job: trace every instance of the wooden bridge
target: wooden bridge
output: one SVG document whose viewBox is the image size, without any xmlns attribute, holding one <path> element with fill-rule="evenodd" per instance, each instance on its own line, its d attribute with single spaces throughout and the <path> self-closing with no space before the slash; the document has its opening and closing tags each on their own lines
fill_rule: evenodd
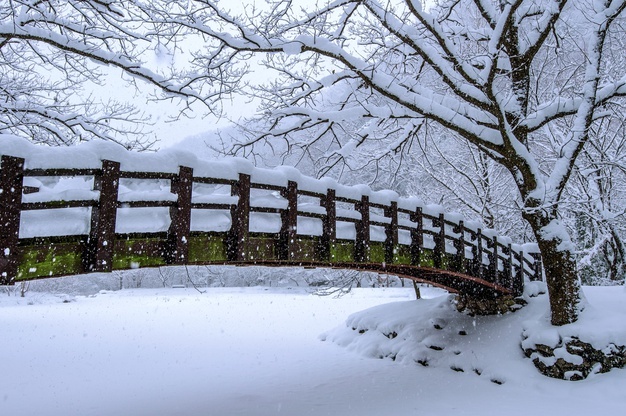
<svg viewBox="0 0 626 416">
<path fill-rule="evenodd" d="M 5 155 L 0 160 L 0 284 L 13 284 L 17 281 L 112 270 L 169 265 L 201 265 L 210 264 L 327 267 L 388 273 L 478 297 L 521 294 L 525 279 L 541 279 L 541 259 L 538 253 L 524 253 L 520 246 L 513 246 L 505 240 L 443 213 L 433 213 L 411 201 L 362 188 L 360 195 L 352 188 L 323 189 L 325 182 L 308 178 L 305 184 L 285 180 L 283 185 L 255 181 L 251 174 L 199 176 L 190 167 L 180 166 L 177 172 L 126 171 L 121 169 L 119 161 L 103 160 L 98 168 L 50 168 L 28 167 L 28 159 Z M 85 229 L 61 235 L 33 235 L 32 223 L 38 221 L 44 229 L 60 221 L 55 214 L 62 211 L 76 224 L 86 223 Z M 37 183 L 46 183 L 56 181 L 79 180 L 87 189 L 53 195 Z M 165 229 L 132 231 L 133 224 L 166 221 Z M 144 186 L 150 189 L 167 187 L 165 196 L 143 191 Z M 120 195 L 120 186 L 130 186 L 136 192 Z M 146 221 L 159 210 L 161 219 Z"/>
</svg>

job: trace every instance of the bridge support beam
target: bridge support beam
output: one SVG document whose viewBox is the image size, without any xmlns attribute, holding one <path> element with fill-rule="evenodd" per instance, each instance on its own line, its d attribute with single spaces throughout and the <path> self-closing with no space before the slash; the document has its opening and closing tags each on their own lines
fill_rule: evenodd
<svg viewBox="0 0 626 416">
<path fill-rule="evenodd" d="M 18 272 L 18 248 L 23 186 L 23 177 L 25 160 L 22 158 L 7 156 L 2 156 L 1 160 L 0 175 L 0 285 L 8 285 L 13 284 Z"/>
</svg>

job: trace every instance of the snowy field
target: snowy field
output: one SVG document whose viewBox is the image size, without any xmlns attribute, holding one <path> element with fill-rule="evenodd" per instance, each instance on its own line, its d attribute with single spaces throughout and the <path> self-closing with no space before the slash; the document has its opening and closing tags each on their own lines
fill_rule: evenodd
<svg viewBox="0 0 626 416">
<path fill-rule="evenodd" d="M 412 288 L 356 289 L 341 298 L 313 296 L 308 288 L 203 288 L 204 294 L 192 288 L 132 289 L 100 292 L 89 296 L 63 295 L 30 290 L 25 297 L 1 295 L 0 300 L 1 352 L 3 359 L 0 381 L 0 415 L 360 415 L 543 415 L 624 414 L 626 410 L 626 370 L 616 370 L 578 382 L 559 381 L 541 376 L 519 348 L 523 323 L 546 320 L 547 296 L 533 298 L 530 305 L 512 315 L 476 319 L 450 312 L 448 297 L 441 291 L 422 289 L 426 299 L 416 300 Z M 410 360 L 375 359 L 385 343 L 370 332 L 360 334 L 345 325 L 347 317 L 354 313 L 349 325 L 385 325 L 438 323 L 450 329 L 438 332 L 444 351 L 428 350 L 430 364 L 427 368 Z M 626 292 L 623 287 L 603 288 L 584 288 L 594 313 L 626 320 Z M 454 339 L 444 339 L 461 330 L 468 334 Z"/>
</svg>

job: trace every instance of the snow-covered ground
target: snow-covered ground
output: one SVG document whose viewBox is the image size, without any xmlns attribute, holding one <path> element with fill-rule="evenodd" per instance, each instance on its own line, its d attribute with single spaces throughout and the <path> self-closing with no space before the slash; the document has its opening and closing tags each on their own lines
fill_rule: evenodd
<svg viewBox="0 0 626 416">
<path fill-rule="evenodd" d="M 302 288 L 203 288 L 204 294 L 192 288 L 131 289 L 104 291 L 88 296 L 62 295 L 31 290 L 23 298 L 3 294 L 0 298 L 0 353 L 3 358 L 0 373 L 0 415 L 360 415 L 545 415 L 622 414 L 626 411 L 626 370 L 616 370 L 578 382 L 560 381 L 541 376 L 520 349 L 523 322 L 545 320 L 547 297 L 543 294 L 515 314 L 477 319 L 451 312 L 446 294 L 441 291 L 422 289 L 426 299 L 416 300 L 412 289 L 395 288 L 357 289 L 340 298 L 317 296 Z M 422 349 L 430 340 L 416 341 L 416 350 L 430 361 L 427 368 L 409 359 L 374 359 L 390 344 L 383 340 L 384 326 L 405 327 L 421 322 L 444 329 L 431 331 L 432 343 L 444 347 L 442 351 Z M 623 287 L 595 287 L 584 289 L 595 314 L 626 318 L 626 292 Z M 359 334 L 358 325 L 381 329 Z M 403 333 L 388 342 L 400 342 Z"/>
</svg>

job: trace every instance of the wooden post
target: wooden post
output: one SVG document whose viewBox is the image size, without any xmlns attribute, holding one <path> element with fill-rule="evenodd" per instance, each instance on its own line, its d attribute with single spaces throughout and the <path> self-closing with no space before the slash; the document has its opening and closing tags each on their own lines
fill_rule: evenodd
<svg viewBox="0 0 626 416">
<path fill-rule="evenodd" d="M 543 273 L 542 258 L 540 253 L 531 253 L 532 258 L 533 256 L 534 262 L 534 276 L 532 280 L 535 281 L 543 281 Z"/>
<path fill-rule="evenodd" d="M 504 270 L 506 281 L 506 287 L 510 287 L 512 291 L 514 288 L 514 281 L 513 276 L 514 276 L 512 268 L 513 264 L 513 255 L 512 246 L 509 242 L 506 249 L 508 251 L 508 255 L 504 261 Z"/>
<path fill-rule="evenodd" d="M 410 247 L 411 265 L 419 266 L 421 261 L 421 253 L 424 245 L 423 228 L 423 215 L 422 208 L 417 207 L 415 211 L 411 216 L 410 220 L 416 223 L 416 227 L 411 230 L 411 242 Z"/>
<path fill-rule="evenodd" d="M 322 234 L 318 248 L 318 260 L 323 261 L 332 261 L 331 252 L 331 246 L 335 243 L 336 239 L 336 191 L 333 189 L 327 189 L 326 195 L 320 199 L 320 205 L 324 207 L 327 212 L 322 221 Z"/>
<path fill-rule="evenodd" d="M 95 176 L 94 181 L 94 189 L 100 191 L 99 203 L 96 207 L 92 208 L 91 225 L 87 251 L 85 258 L 87 271 L 100 272 L 111 272 L 113 264 L 113 253 L 115 238 L 115 230 L 117 213 L 120 172 L 120 163 L 103 159 L 101 173 Z"/>
<path fill-rule="evenodd" d="M 513 291 L 515 296 L 519 296 L 522 295 L 524 286 L 524 253 L 522 250 L 517 254 L 519 262 L 519 266 L 517 267 L 513 282 Z"/>
<path fill-rule="evenodd" d="M 454 232 L 460 234 L 458 238 L 454 240 L 454 245 L 456 250 L 455 261 L 455 271 L 460 272 L 464 272 L 465 267 L 465 231 L 464 224 L 463 220 L 460 220 L 458 225 Z"/>
<path fill-rule="evenodd" d="M 490 240 L 490 245 L 492 250 L 489 256 L 489 268 L 488 277 L 491 282 L 498 283 L 498 241 L 497 236 L 494 236 L 492 240 Z"/>
<path fill-rule="evenodd" d="M 433 258 L 434 268 L 441 269 L 443 265 L 443 260 L 445 255 L 445 221 L 444 214 L 440 213 L 437 219 L 433 219 L 433 227 L 439 227 L 439 231 L 434 237 L 435 245 L 433 254 Z"/>
<path fill-rule="evenodd" d="M 477 231 L 475 236 L 476 240 L 476 245 L 472 247 L 473 257 L 473 276 L 482 279 L 484 276 L 483 251 L 483 239 L 482 230 L 479 228 Z"/>
<path fill-rule="evenodd" d="M 231 194 L 238 197 L 237 205 L 232 214 L 232 222 L 227 251 L 229 261 L 244 261 L 248 259 L 247 247 L 249 239 L 250 203 L 250 194 L 251 186 L 250 175 L 244 174 L 239 174 L 239 179 L 233 186 L 231 190 Z"/>
<path fill-rule="evenodd" d="M 169 264 L 184 264 L 188 263 L 189 246 L 193 181 L 193 169 L 189 167 L 180 166 L 178 176 L 171 181 L 171 192 L 177 194 L 177 201 L 176 205 L 170 208 L 170 215 L 171 221 L 168 233 L 168 249 L 166 255 L 166 262 Z"/>
<path fill-rule="evenodd" d="M 355 209 L 361 213 L 361 221 L 356 223 L 356 236 L 354 258 L 355 262 L 365 262 L 369 261 L 370 233 L 370 209 L 369 198 L 367 195 L 363 195 L 360 202 L 355 203 Z"/>
<path fill-rule="evenodd" d="M 385 262 L 391 265 L 394 261 L 395 251 L 398 245 L 398 205 L 397 201 L 391 201 L 390 207 L 385 207 L 385 216 L 390 218 L 390 223 L 386 226 L 385 233 L 386 231 L 385 248 Z"/>
<path fill-rule="evenodd" d="M 18 267 L 18 250 L 23 184 L 24 165 L 25 161 L 23 158 L 8 156 L 2 156 L 1 160 L 0 175 L 0 285 L 12 285 L 17 277 Z"/>
<path fill-rule="evenodd" d="M 293 181 L 289 181 L 286 189 L 281 190 L 281 195 L 286 199 L 288 204 L 287 209 L 281 212 L 281 229 L 279 235 L 279 241 L 277 253 L 279 260 L 290 260 L 295 257 L 297 233 L 297 207 L 298 187 L 297 183 Z"/>
</svg>

